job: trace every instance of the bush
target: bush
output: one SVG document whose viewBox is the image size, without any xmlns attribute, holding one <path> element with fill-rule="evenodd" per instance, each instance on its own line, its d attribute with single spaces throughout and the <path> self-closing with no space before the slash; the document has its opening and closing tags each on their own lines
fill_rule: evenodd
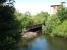
<svg viewBox="0 0 67 50">
<path fill-rule="evenodd" d="M 11 5 L 10 3 L 9 4 L 6 4 L 4 5 L 2 3 L 0 3 L 1 4 L 0 6 L 0 50 L 16 50 L 17 44 L 20 38 L 20 32 L 21 32 L 21 25 L 20 25 L 20 22 L 16 19 L 16 17 L 14 13 L 15 13 L 15 8 L 14 8 L 13 4 Z M 3 1 L 5 1 L 4 3 L 7 2 L 4 0 Z M 10 1 L 13 1 L 13 0 L 10 0 Z M 1 0 L 2 1 L 2 0 Z"/>
<path fill-rule="evenodd" d="M 52 30 L 52 34 L 56 36 L 60 36 L 65 37 L 67 38 L 67 20 L 64 20 L 63 23 L 55 27 L 56 28 Z"/>
<path fill-rule="evenodd" d="M 55 27 L 61 23 L 59 19 L 56 15 L 52 15 L 54 16 L 49 16 L 47 19 L 46 24 L 46 26 L 45 29 L 46 27 L 45 31 L 50 34 Z"/>
</svg>

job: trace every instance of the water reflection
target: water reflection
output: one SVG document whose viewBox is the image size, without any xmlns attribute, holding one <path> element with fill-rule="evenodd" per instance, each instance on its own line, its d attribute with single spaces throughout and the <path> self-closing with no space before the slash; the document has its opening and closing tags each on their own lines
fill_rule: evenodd
<svg viewBox="0 0 67 50">
<path fill-rule="evenodd" d="M 19 50 L 67 50 L 67 40 L 59 38 L 54 38 L 42 36 L 37 38 L 36 38 L 30 41 L 26 41 L 22 43 L 21 48 L 20 46 Z"/>
<path fill-rule="evenodd" d="M 48 50 L 48 44 L 47 40 L 44 40 L 44 39 L 40 37 L 41 38 L 36 38 L 34 42 L 32 43 L 27 44 L 29 45 L 29 49 L 32 50 L 45 50 L 43 49 Z"/>
</svg>

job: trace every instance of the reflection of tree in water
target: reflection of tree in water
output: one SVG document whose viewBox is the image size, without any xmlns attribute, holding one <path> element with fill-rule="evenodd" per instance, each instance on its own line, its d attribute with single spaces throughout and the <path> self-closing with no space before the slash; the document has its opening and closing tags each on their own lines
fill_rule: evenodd
<svg viewBox="0 0 67 50">
<path fill-rule="evenodd" d="M 65 39 L 54 37 L 56 38 L 52 37 L 54 38 L 48 38 L 48 44 L 50 45 L 48 45 L 51 50 L 66 50 L 67 48 L 67 44 L 66 46 L 67 43 Z"/>
<path fill-rule="evenodd" d="M 19 50 L 30 50 L 32 46 L 32 45 L 29 44 L 33 44 L 31 43 L 35 44 L 35 40 L 37 40 L 35 38 L 26 40 L 26 39 L 21 38 L 21 39 L 18 45 L 19 46 Z M 29 45 L 30 45 L 30 46 L 29 47 Z"/>
<path fill-rule="evenodd" d="M 18 45 L 20 50 L 24 49 L 22 50 L 28 50 L 28 44 L 29 40 L 26 40 L 22 38 L 19 43 Z"/>
</svg>

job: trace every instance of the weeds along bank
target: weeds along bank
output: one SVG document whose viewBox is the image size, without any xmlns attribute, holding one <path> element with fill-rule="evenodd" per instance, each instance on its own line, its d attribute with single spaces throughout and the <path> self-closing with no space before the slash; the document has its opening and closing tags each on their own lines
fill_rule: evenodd
<svg viewBox="0 0 67 50">
<path fill-rule="evenodd" d="M 54 14 L 48 17 L 46 24 L 45 22 L 46 26 L 46 29 L 45 29 L 47 33 L 48 33 L 52 36 L 57 36 L 67 38 L 67 7 L 64 7 L 63 4 L 56 14 Z"/>
<path fill-rule="evenodd" d="M 43 32 L 47 33 L 52 36 L 61 36 L 66 38 L 67 36 L 67 8 L 63 6 L 61 6 L 61 7 L 56 14 L 52 14 L 51 16 L 46 12 L 41 12 L 35 15 L 31 15 L 31 13 L 29 12 L 24 13 L 26 14 L 17 13 L 17 19 L 21 22 L 22 26 L 22 28 L 26 28 L 28 26 L 37 24 L 41 23 L 43 26 Z"/>
</svg>

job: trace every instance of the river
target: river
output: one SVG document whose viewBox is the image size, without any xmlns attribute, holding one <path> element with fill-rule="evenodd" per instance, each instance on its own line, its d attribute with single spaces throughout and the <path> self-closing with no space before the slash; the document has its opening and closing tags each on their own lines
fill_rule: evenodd
<svg viewBox="0 0 67 50">
<path fill-rule="evenodd" d="M 18 50 L 67 50 L 67 39 L 60 38 L 54 37 L 54 38 L 47 36 L 39 36 L 39 37 L 29 40 L 26 41 L 22 40 L 25 41 L 20 44 L 22 44 L 19 48 Z"/>
</svg>

